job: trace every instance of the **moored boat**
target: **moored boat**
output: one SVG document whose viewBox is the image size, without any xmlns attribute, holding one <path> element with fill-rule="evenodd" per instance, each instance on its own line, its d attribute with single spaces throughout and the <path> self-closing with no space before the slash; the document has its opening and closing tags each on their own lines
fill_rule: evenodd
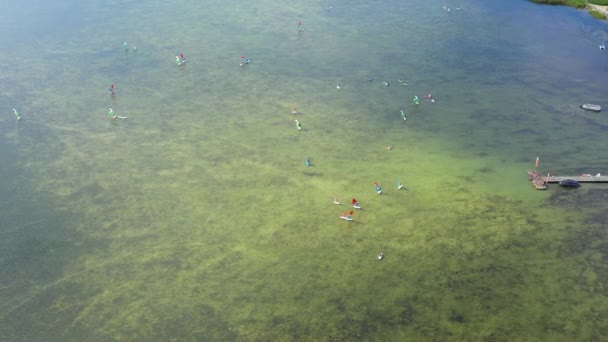
<svg viewBox="0 0 608 342">
<path fill-rule="evenodd" d="M 601 107 L 600 105 L 593 104 L 589 104 L 588 103 L 580 105 L 580 108 L 587 110 L 596 112 L 600 112 L 602 108 Z"/>
<path fill-rule="evenodd" d="M 559 183 L 560 186 L 570 188 L 577 188 L 581 186 L 579 182 L 575 180 L 571 179 L 564 179 L 566 180 L 561 180 Z"/>
</svg>

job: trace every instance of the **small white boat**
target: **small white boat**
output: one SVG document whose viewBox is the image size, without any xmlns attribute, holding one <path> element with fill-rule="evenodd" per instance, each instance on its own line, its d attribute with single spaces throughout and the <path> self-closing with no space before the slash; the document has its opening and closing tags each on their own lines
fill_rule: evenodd
<svg viewBox="0 0 608 342">
<path fill-rule="evenodd" d="M 596 112 L 600 112 L 602 108 L 601 107 L 600 105 L 592 104 L 584 104 L 580 105 L 580 108 L 587 110 Z"/>
</svg>

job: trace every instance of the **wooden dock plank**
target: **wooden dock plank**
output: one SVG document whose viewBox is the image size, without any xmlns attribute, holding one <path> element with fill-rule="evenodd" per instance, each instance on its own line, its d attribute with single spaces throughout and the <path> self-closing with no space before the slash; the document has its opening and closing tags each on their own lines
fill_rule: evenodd
<svg viewBox="0 0 608 342">
<path fill-rule="evenodd" d="M 529 180 L 531 181 L 533 186 L 538 190 L 546 190 L 547 186 L 545 181 L 538 171 L 528 171 Z"/>
</svg>

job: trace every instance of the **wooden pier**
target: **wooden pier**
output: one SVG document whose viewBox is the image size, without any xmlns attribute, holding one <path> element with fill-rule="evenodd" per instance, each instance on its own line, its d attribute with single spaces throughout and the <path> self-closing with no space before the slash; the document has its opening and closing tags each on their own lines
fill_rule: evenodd
<svg viewBox="0 0 608 342">
<path fill-rule="evenodd" d="M 574 180 L 580 183 L 608 183 L 608 176 L 603 176 L 599 174 L 595 175 L 588 174 L 584 174 L 576 176 L 543 176 L 537 171 L 528 171 L 529 179 L 537 190 L 544 190 L 548 188 L 546 184 L 551 183 L 558 183 L 561 181 L 569 179 Z"/>
<path fill-rule="evenodd" d="M 546 183 L 544 177 L 540 175 L 541 174 L 537 171 L 528 171 L 529 180 L 531 181 L 533 186 L 538 190 L 546 190 L 547 188 Z"/>
</svg>

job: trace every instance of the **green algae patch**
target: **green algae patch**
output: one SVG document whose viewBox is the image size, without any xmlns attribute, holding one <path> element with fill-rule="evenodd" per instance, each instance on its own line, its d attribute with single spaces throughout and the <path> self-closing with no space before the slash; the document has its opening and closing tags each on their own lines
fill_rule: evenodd
<svg viewBox="0 0 608 342">
<path fill-rule="evenodd" d="M 504 40 L 497 43 L 484 7 L 471 7 L 466 17 L 441 19 L 423 2 L 402 5 L 350 4 L 348 12 L 308 5 L 286 7 L 271 0 L 245 7 L 234 1 L 205 3 L 186 1 L 178 12 L 171 3 L 121 3 L 121 12 L 95 3 L 79 9 L 92 23 L 59 39 L 18 47 L 19 54 L 27 57 L 27 67 L 0 65 L 11 86 L 0 100 L 5 106 L 22 101 L 24 119 L 16 126 L 10 116 L 1 117 L 2 185 L 1 249 L 0 340 L 135 341 L 445 340 L 594 339 L 607 334 L 605 247 L 605 189 L 583 189 L 575 193 L 552 187 L 544 192 L 534 191 L 525 174 L 542 152 L 542 171 L 581 173 L 596 168 L 586 137 L 593 136 L 599 147 L 605 142 L 604 118 L 578 116 L 568 98 L 598 90 L 591 85 L 546 91 L 546 84 L 564 82 L 560 73 L 550 74 L 536 62 L 540 50 Z M 413 106 L 411 97 L 431 92 L 438 101 Z M 183 51 L 189 62 L 177 68 L 173 57 Z M 340 214 L 354 210 L 354 222 L 341 221 Z M 109 120 L 107 108 L 129 119 Z M 239 67 L 241 54 L 253 59 L 249 65 Z M 576 152 L 567 161 L 559 157 L 565 149 Z M 299 33 L 295 17 L 303 17 L 305 30 Z M 561 65 L 562 54 L 544 61 Z M 123 40 L 139 49 L 123 51 Z M 360 211 L 350 206 L 352 197 L 362 205 Z M 117 85 L 114 97 L 106 91 L 109 84 Z M 373 183 L 379 182 L 384 194 L 377 195 Z M 403 107 L 409 115 L 405 122 L 398 113 Z M 566 125 L 558 139 L 550 133 Z M 408 79 L 407 87 L 396 82 L 401 77 Z M 504 64 L 493 62 L 505 53 Z M 437 47 L 454 54 L 437 54 Z"/>
</svg>

